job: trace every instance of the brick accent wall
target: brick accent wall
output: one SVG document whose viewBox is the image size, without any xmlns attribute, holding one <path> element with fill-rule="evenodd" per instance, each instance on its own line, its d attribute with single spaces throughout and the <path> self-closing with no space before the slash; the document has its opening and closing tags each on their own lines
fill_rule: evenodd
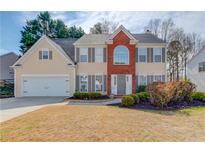
<svg viewBox="0 0 205 154">
<path fill-rule="evenodd" d="M 107 89 L 108 96 L 111 92 L 111 74 L 132 74 L 132 92 L 135 93 L 136 91 L 136 85 L 135 68 L 135 55 L 136 57 L 135 50 L 135 45 L 131 44 L 130 45 L 130 40 L 128 36 L 123 32 L 122 31 L 118 33 L 113 40 L 113 44 L 109 44 L 107 45 L 108 53 L 107 72 L 108 71 Z M 126 46 L 129 50 L 129 65 L 115 65 L 113 64 L 114 48 L 119 45 L 123 45 Z"/>
</svg>

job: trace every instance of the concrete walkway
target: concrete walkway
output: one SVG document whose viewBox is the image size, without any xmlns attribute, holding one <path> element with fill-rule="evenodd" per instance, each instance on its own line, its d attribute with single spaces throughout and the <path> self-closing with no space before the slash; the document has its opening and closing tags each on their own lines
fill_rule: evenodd
<svg viewBox="0 0 205 154">
<path fill-rule="evenodd" d="M 68 105 L 79 105 L 77 106 L 81 105 L 85 105 L 100 106 L 113 105 L 121 103 L 121 99 L 119 98 L 117 98 L 115 99 L 103 102 L 86 102 L 88 101 L 84 102 L 71 102 L 73 101 L 68 102 L 67 106 Z"/>
<path fill-rule="evenodd" d="M 48 106 L 53 105 L 62 105 L 66 103 L 62 101 L 65 99 L 62 97 L 28 97 L 26 98 L 10 98 L 0 99 L 0 122 L 3 122 L 8 120 L 19 116 L 32 111 Z"/>
</svg>

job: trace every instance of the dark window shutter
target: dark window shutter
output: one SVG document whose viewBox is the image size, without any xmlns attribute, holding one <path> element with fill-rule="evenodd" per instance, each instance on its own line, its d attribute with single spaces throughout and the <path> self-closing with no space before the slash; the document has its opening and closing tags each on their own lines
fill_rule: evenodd
<svg viewBox="0 0 205 154">
<path fill-rule="evenodd" d="M 162 82 L 165 82 L 165 75 L 162 75 Z"/>
<path fill-rule="evenodd" d="M 49 60 L 52 60 L 52 51 L 49 51 Z"/>
<path fill-rule="evenodd" d="M 107 62 L 107 49 L 105 48 L 103 48 L 103 62 Z"/>
<path fill-rule="evenodd" d="M 162 48 L 162 62 L 165 63 L 165 48 Z"/>
<path fill-rule="evenodd" d="M 92 48 L 92 62 L 95 62 L 95 48 Z"/>
<path fill-rule="evenodd" d="M 42 57 L 42 51 L 39 51 L 39 58 L 41 61 Z"/>
<path fill-rule="evenodd" d="M 147 48 L 147 61 L 148 63 L 152 61 L 149 60 L 151 60 L 150 49 L 151 48 Z"/>
<path fill-rule="evenodd" d="M 91 75 L 88 75 L 88 92 L 89 92 L 93 91 L 91 90 L 92 86 L 91 79 Z"/>
<path fill-rule="evenodd" d="M 79 91 L 79 75 L 76 75 L 76 91 Z"/>
<path fill-rule="evenodd" d="M 135 51 L 136 53 L 136 62 L 138 62 L 138 49 L 137 47 Z"/>
<path fill-rule="evenodd" d="M 91 54 L 92 51 L 92 48 L 88 48 L 88 61 L 90 64 L 91 60 L 92 56 L 91 58 L 92 54 L 91 56 L 92 52 Z"/>
<path fill-rule="evenodd" d="M 79 62 L 80 53 L 80 49 L 78 48 L 76 48 L 76 62 Z"/>
<path fill-rule="evenodd" d="M 95 92 L 95 75 L 92 75 L 92 91 Z"/>
<path fill-rule="evenodd" d="M 105 74 L 103 77 L 104 82 L 103 80 L 104 86 L 104 92 L 105 92 L 107 88 L 106 87 L 107 83 L 106 76 Z"/>
<path fill-rule="evenodd" d="M 150 59 L 151 57 L 150 61 L 152 64 L 153 60 L 153 48 L 150 48 Z"/>
</svg>

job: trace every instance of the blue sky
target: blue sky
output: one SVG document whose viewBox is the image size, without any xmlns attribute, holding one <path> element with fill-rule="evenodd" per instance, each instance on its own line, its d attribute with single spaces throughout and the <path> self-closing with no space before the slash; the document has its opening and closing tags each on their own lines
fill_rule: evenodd
<svg viewBox="0 0 205 154">
<path fill-rule="evenodd" d="M 104 18 L 122 24 L 133 33 L 139 33 L 143 32 L 144 26 L 147 25 L 148 21 L 153 18 L 159 18 L 163 19 L 172 17 L 176 25 L 176 26 L 183 27 L 186 32 L 190 33 L 195 32 L 200 34 L 205 40 L 205 12 L 118 12 L 114 12 L 50 12 L 52 17 L 56 19 L 61 19 L 69 26 L 73 25 L 80 26 L 84 29 L 87 34 L 89 32 L 89 28 L 93 26 L 97 22 Z M 28 20 L 34 19 L 39 12 L 0 12 L 0 54 L 12 51 L 19 54 L 19 49 L 21 36 L 20 32 L 25 24 L 25 21 Z"/>
</svg>

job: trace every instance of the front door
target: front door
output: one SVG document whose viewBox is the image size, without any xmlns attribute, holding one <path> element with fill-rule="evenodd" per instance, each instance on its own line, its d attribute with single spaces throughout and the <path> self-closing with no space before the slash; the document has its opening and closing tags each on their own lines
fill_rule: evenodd
<svg viewBox="0 0 205 154">
<path fill-rule="evenodd" d="M 116 95 L 128 95 L 132 93 L 132 75 L 126 74 L 115 74 L 111 75 L 111 94 Z"/>
<path fill-rule="evenodd" d="M 126 93 L 126 77 L 125 79 L 126 75 L 122 75 L 124 74 L 120 75 L 117 75 L 117 95 L 125 95 Z"/>
</svg>

